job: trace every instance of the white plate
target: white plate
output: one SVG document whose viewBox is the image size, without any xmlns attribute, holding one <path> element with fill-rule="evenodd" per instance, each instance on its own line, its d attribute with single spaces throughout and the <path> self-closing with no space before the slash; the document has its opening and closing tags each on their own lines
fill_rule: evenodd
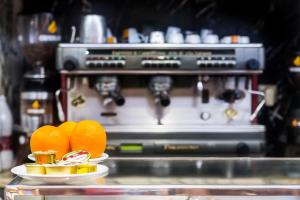
<svg viewBox="0 0 300 200">
<path fill-rule="evenodd" d="M 108 167 L 107 167 L 103 165 L 97 165 L 97 171 L 95 172 L 83 174 L 63 175 L 47 175 L 31 174 L 27 174 L 25 165 L 21 165 L 13 168 L 11 170 L 12 173 L 17 175 L 27 180 L 30 180 L 42 182 L 52 183 L 71 182 L 85 181 L 94 179 L 106 176 L 108 173 Z"/>
<path fill-rule="evenodd" d="M 105 153 L 103 153 L 101 157 L 92 159 L 89 159 L 88 163 L 93 164 L 97 164 L 104 161 L 105 160 L 109 157 L 109 155 Z M 33 154 L 29 154 L 28 157 L 29 160 L 34 161 L 35 161 L 35 156 L 34 158 Z"/>
</svg>

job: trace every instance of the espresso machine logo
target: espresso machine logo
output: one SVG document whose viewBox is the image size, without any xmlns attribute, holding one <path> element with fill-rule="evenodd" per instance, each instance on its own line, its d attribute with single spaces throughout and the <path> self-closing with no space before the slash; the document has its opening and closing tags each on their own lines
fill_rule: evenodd
<svg viewBox="0 0 300 200">
<path fill-rule="evenodd" d="M 74 108 L 75 107 L 83 106 L 85 102 L 86 101 L 84 96 L 81 94 L 79 94 L 73 93 L 71 97 L 71 104 Z"/>
</svg>

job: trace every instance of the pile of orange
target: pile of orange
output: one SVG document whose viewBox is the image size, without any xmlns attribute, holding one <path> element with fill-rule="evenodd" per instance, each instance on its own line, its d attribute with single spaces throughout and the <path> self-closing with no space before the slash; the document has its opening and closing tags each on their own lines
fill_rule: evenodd
<svg viewBox="0 0 300 200">
<path fill-rule="evenodd" d="M 100 157 L 105 150 L 106 144 L 106 133 L 104 127 L 96 121 L 88 120 L 84 120 L 77 123 L 75 122 L 66 122 L 57 127 L 48 125 L 43 126 L 37 129 L 32 135 L 30 139 L 30 147 L 32 152 L 39 151 L 47 151 L 52 150 L 56 151 L 56 158 L 60 159 L 67 153 L 71 151 L 80 150 L 85 150 L 91 153 L 91 158 L 95 158 Z"/>
</svg>

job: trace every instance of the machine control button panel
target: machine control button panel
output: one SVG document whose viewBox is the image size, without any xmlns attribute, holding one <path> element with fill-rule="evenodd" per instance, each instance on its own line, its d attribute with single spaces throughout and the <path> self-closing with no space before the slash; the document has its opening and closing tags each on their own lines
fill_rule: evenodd
<svg viewBox="0 0 300 200">
<path fill-rule="evenodd" d="M 78 61 L 78 65 L 76 69 L 87 69 L 92 68 L 99 69 L 108 68 L 115 69 L 119 68 L 132 70 L 133 69 L 141 69 L 166 70 L 170 69 L 191 70 L 225 70 L 244 70 L 249 71 L 254 70 L 258 70 L 262 71 L 264 67 L 264 48 L 262 44 L 251 43 L 249 44 L 205 44 L 193 45 L 183 44 L 158 46 L 154 44 L 103 44 L 95 46 L 86 44 L 60 44 L 58 48 L 59 52 L 57 60 L 58 65 L 58 69 L 66 69 L 68 70 L 74 68 L 73 63 L 63 63 L 70 57 L 75 57 Z"/>
<path fill-rule="evenodd" d="M 156 57 L 143 57 L 141 63 L 144 68 L 178 68 L 181 66 L 181 62 L 179 58 L 174 56 L 158 56 Z"/>
<path fill-rule="evenodd" d="M 200 68 L 208 68 L 212 67 L 223 68 L 232 68 L 236 66 L 237 64 L 236 59 L 233 57 L 199 57 L 197 60 L 197 66 Z"/>
<path fill-rule="evenodd" d="M 123 68 L 126 64 L 126 62 L 125 57 L 117 56 L 94 56 L 90 57 L 86 57 L 86 63 L 85 61 L 87 68 Z"/>
</svg>

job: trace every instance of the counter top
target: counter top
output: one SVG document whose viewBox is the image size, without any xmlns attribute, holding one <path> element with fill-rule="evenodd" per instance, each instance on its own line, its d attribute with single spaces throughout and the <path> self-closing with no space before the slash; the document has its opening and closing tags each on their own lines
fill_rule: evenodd
<svg viewBox="0 0 300 200">
<path fill-rule="evenodd" d="M 6 184 L 7 184 L 13 179 L 13 175 L 9 172 L 11 171 L 3 171 L 5 172 L 0 172 L 0 188 L 4 188 Z"/>
<path fill-rule="evenodd" d="M 277 195 L 281 196 L 288 195 L 294 196 L 300 194 L 300 159 L 295 159 L 235 158 L 132 158 L 111 158 L 103 164 L 109 167 L 109 175 L 99 179 L 75 184 L 70 183 L 48 184 L 29 181 L 18 177 L 5 187 L 8 193 L 13 193 L 31 195 L 108 195 L 160 195 L 183 195 L 187 196 L 194 195 L 216 195 L 220 194 L 233 195 Z"/>
</svg>

